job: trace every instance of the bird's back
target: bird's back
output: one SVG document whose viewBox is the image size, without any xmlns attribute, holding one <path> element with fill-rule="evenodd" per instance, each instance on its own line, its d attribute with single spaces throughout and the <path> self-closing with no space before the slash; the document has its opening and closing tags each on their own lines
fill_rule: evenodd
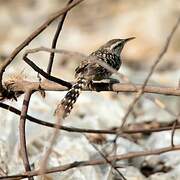
<svg viewBox="0 0 180 180">
<path fill-rule="evenodd" d="M 100 80 L 105 79 L 110 77 L 112 73 L 105 68 L 100 65 L 99 65 L 97 61 L 102 61 L 106 63 L 111 67 L 117 70 L 120 68 L 121 62 L 120 57 L 111 52 L 106 49 L 98 49 L 98 50 L 92 53 L 83 61 L 80 64 L 75 70 L 75 77 L 78 78 L 84 78 L 88 80 Z"/>
</svg>

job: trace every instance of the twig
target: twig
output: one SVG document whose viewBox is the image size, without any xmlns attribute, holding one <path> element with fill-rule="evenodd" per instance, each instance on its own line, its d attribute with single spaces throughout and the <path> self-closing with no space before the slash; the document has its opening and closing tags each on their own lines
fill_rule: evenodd
<svg viewBox="0 0 180 180">
<path fill-rule="evenodd" d="M 26 119 L 29 103 L 32 92 L 33 91 L 27 90 L 29 91 L 26 91 L 24 98 L 23 104 L 20 117 L 19 131 L 20 139 L 20 150 L 24 165 L 26 171 L 31 171 L 31 170 L 28 158 L 26 143 L 26 139 L 25 130 Z M 32 178 L 29 178 L 29 180 L 33 180 L 33 176 Z"/>
<path fill-rule="evenodd" d="M 83 59 L 87 57 L 85 54 L 79 52 L 66 50 L 64 49 L 53 49 L 42 46 L 40 47 L 39 47 L 31 49 L 27 49 L 24 54 L 23 56 L 27 56 L 29 54 L 33 54 L 39 52 L 43 52 L 56 53 L 63 54 L 65 55 L 79 57 L 77 58 Z"/>
<path fill-rule="evenodd" d="M 26 117 L 28 120 L 37 124 L 52 128 L 57 128 L 68 132 L 83 133 L 89 133 L 106 134 L 116 134 L 117 132 L 117 130 L 104 130 L 88 129 L 84 129 L 72 127 L 69 127 L 52 123 L 43 121 L 43 120 L 38 119 L 31 116 L 27 114 Z M 167 131 L 172 130 L 172 125 L 167 125 L 169 126 L 164 126 L 155 128 L 147 129 L 141 128 L 137 128 L 133 130 L 124 129 L 122 133 L 120 133 L 120 135 L 127 134 L 145 133 L 150 133 L 154 132 Z M 0 107 L 16 114 L 19 115 L 21 114 L 21 111 L 13 107 L 0 102 Z M 177 124 L 175 127 L 175 129 L 180 129 L 180 124 Z"/>
<path fill-rule="evenodd" d="M 57 83 L 67 87 L 70 88 L 71 88 L 72 85 L 66 81 L 63 80 L 55 77 L 48 74 L 37 66 L 36 67 L 35 63 L 33 63 L 30 59 L 25 56 L 24 55 L 23 59 L 26 63 L 32 67 L 33 69 L 44 77 L 49 80 Z"/>
<path fill-rule="evenodd" d="M 127 119 L 127 118 L 132 110 L 134 106 L 138 101 L 140 99 L 144 92 L 145 87 L 147 84 L 156 67 L 161 60 L 164 55 L 167 51 L 172 38 L 174 34 L 180 23 L 180 17 L 179 17 L 175 25 L 173 26 L 172 30 L 166 40 L 166 42 L 160 53 L 152 66 L 148 75 L 145 80 L 141 89 L 137 94 L 137 95 L 134 99 L 132 103 L 130 105 L 127 111 L 122 120 L 122 122 L 121 129 L 122 129 Z"/>
<path fill-rule="evenodd" d="M 41 160 L 40 169 L 40 174 L 43 175 L 45 174 L 47 165 L 48 164 L 48 160 L 51 153 L 53 149 L 53 147 L 57 139 L 59 134 L 59 130 L 61 126 L 61 122 L 63 118 L 63 115 L 64 113 L 62 108 L 58 115 L 56 122 L 56 125 L 54 127 L 54 132 L 52 138 L 50 142 L 50 144 L 46 152 L 42 161 Z"/>
<path fill-rule="evenodd" d="M 174 113 L 171 109 L 166 106 L 163 102 L 149 94 L 147 95 L 146 93 L 145 97 L 151 101 L 156 105 L 172 116 L 178 119 L 178 115 Z"/>
<path fill-rule="evenodd" d="M 157 155 L 164 153 L 168 153 L 167 152 L 180 150 L 180 145 L 177 145 L 173 147 L 171 146 L 166 147 L 153 150 L 140 151 L 136 152 L 132 152 L 121 155 L 110 156 L 106 158 L 111 162 L 113 161 L 117 161 L 134 158 L 140 157 L 144 156 Z M 47 174 L 52 173 L 66 171 L 73 168 L 83 167 L 96 165 L 107 164 L 106 160 L 102 159 L 93 159 L 95 160 L 83 161 L 76 161 L 72 163 L 60 166 L 47 169 L 45 173 Z M 20 174 L 15 175 L 7 176 L 0 177 L 0 179 L 6 180 L 7 179 L 12 180 L 10 179 L 17 178 L 24 179 L 24 178 L 41 175 L 39 170 L 34 170 L 36 171 L 27 172 Z"/>
<path fill-rule="evenodd" d="M 57 41 L 63 26 L 66 16 L 68 11 L 66 11 L 62 16 L 62 17 L 59 23 L 55 34 L 53 39 L 51 48 L 54 49 L 56 48 Z M 52 67 L 54 58 L 54 52 L 51 52 L 49 60 L 48 68 L 47 69 L 47 73 L 50 74 L 51 74 Z M 72 3 L 73 0 L 69 0 L 68 5 L 67 3 L 67 7 L 70 3 Z"/>
<path fill-rule="evenodd" d="M 121 179 L 122 177 L 123 180 L 127 180 L 123 175 L 118 169 L 117 167 L 114 167 L 113 162 L 109 161 L 103 153 L 104 152 L 102 152 L 97 148 L 95 144 L 91 143 L 91 142 L 88 137 L 89 136 L 87 136 L 84 134 L 83 134 L 86 138 L 88 141 L 96 151 L 100 154 L 103 159 L 105 159 L 105 160 L 111 167 L 113 169 L 117 172 Z"/>
<path fill-rule="evenodd" d="M 174 143 L 174 139 L 175 129 L 177 124 L 177 120 L 175 120 L 172 127 L 171 140 L 171 146 L 174 147 L 175 146 Z"/>
</svg>

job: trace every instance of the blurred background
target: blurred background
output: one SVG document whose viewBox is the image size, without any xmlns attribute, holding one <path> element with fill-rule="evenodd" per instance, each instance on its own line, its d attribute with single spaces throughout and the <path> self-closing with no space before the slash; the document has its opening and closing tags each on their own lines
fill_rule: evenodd
<svg viewBox="0 0 180 180">
<path fill-rule="evenodd" d="M 148 70 L 159 52 L 162 48 L 169 33 L 173 25 L 176 21 L 180 11 L 180 2 L 177 0 L 150 0 L 152 1 L 139 0 L 135 1 L 131 0 L 86 0 L 77 7 L 70 11 L 68 15 L 59 40 L 58 48 L 82 52 L 83 53 L 88 54 L 112 38 L 124 38 L 134 36 L 137 38 L 129 43 L 123 52 L 123 64 L 128 67 L 138 71 L 141 70 Z M 0 31 L 0 46 L 1 60 L 10 54 L 15 47 L 21 43 L 24 39 L 53 13 L 65 6 L 67 0 L 10 0 L 6 1 L 0 0 L 0 10 L 1 14 L 0 21 L 1 26 Z M 161 71 L 161 75 L 165 73 L 166 70 L 175 72 L 180 66 L 179 56 L 180 48 L 180 31 L 178 31 L 173 39 L 168 52 L 164 58 L 163 62 L 158 66 L 158 70 Z M 30 44 L 29 48 L 32 47 L 43 46 L 50 47 L 58 20 L 50 26 Z M 61 72 L 60 76 L 67 76 L 72 79 L 74 77 L 62 72 L 71 66 L 73 66 L 71 61 L 69 66 L 61 69 L 61 64 L 65 62 L 57 58 L 58 69 L 55 69 L 55 73 Z M 158 82 L 171 83 L 176 82 L 178 77 L 173 76 L 173 79 L 164 79 L 164 75 L 162 79 L 156 79 Z M 42 66 L 45 66 L 48 59 L 48 55 L 45 52 L 43 59 L 37 59 Z M 143 76 L 133 76 L 137 80 L 142 80 Z M 69 71 L 73 73 L 73 69 Z"/>
<path fill-rule="evenodd" d="M 86 0 L 79 5 L 71 10 L 68 14 L 59 39 L 57 48 L 89 54 L 107 41 L 114 38 L 125 38 L 134 36 L 137 38 L 127 44 L 122 53 L 123 62 L 120 72 L 127 76 L 133 83 L 142 83 L 149 71 L 152 65 L 165 43 L 166 39 L 177 20 L 180 13 L 180 0 L 175 0 Z M 9 54 L 31 33 L 49 17 L 53 13 L 63 8 L 66 4 L 68 0 L 0 0 L 0 63 L 2 63 Z M 116 127 L 121 124 L 121 120 L 134 96 L 129 94 L 121 93 L 117 94 L 110 92 L 83 92 L 76 104 L 68 120 L 63 123 L 67 125 L 86 128 L 102 129 Z M 18 153 L 18 117 L 7 111 L 0 109 L 1 118 L 0 123 L 1 130 L 0 133 L 0 161 L 1 167 L 11 172 L 16 172 L 23 169 L 21 165 L 17 167 L 17 163 L 23 165 L 19 156 L 14 157 L 14 153 Z M 161 86 L 172 86 L 177 87 L 180 77 L 180 28 L 176 31 L 168 50 L 150 80 L 150 84 Z M 57 154 L 53 154 L 50 162 L 52 166 L 77 160 L 83 160 L 94 156 L 92 148 L 81 135 L 74 136 L 62 133 L 61 137 L 54 150 L 64 147 L 58 160 Z M 150 101 L 142 97 L 140 101 L 136 106 L 133 112 L 128 119 L 128 123 L 133 122 L 145 122 L 149 121 L 162 122 L 170 122 L 175 119 L 173 116 L 159 108 Z M 47 92 L 45 100 L 37 92 L 32 99 L 30 105 L 29 113 L 43 120 L 54 122 L 53 111 L 66 92 Z M 28 147 L 31 161 L 36 165 L 46 148 L 44 146 L 49 140 L 52 130 L 44 131 L 44 128 L 28 122 L 27 134 L 28 138 Z M 142 143 L 131 143 L 121 138 L 119 152 L 128 152 L 132 150 L 142 150 L 149 147 L 154 148 L 167 146 L 170 138 L 169 132 L 155 133 L 140 141 Z M 53 75 L 69 81 L 74 80 L 74 70 L 81 60 L 76 57 L 70 57 L 63 55 L 56 55 L 53 70 Z M 23 50 L 5 72 L 5 80 L 19 75 L 32 81 L 37 81 L 37 74 L 22 61 Z M 41 46 L 50 47 L 59 19 L 53 23 L 42 33 L 37 38 L 32 41 L 26 49 L 33 48 Z M 140 179 L 145 179 L 145 176 L 140 173 L 140 168 L 145 160 L 132 161 L 130 167 L 127 161 L 125 172 L 128 177 L 132 177 L 132 174 Z M 78 177 L 78 179 L 89 178 L 88 173 L 92 172 L 93 179 L 104 179 L 104 174 L 93 167 L 89 167 L 84 172 L 72 170 L 72 178 Z M 153 95 L 161 100 L 176 114 L 180 113 L 179 111 L 180 103 L 180 98 L 176 97 Z M 49 57 L 48 53 L 41 52 L 30 56 L 35 63 L 46 71 Z M 169 180 L 174 173 L 180 174 L 178 168 L 168 174 L 158 175 L 151 175 L 153 180 L 161 178 Z M 159 159 L 144 159 L 149 163 L 153 164 L 166 160 L 161 155 Z M 16 102 L 9 101 L 8 103 L 15 106 L 20 109 L 22 104 L 23 96 Z M 180 167 L 179 162 L 176 158 L 176 162 L 170 161 L 170 165 Z M 175 140 L 180 143 L 179 136 L 179 131 L 176 132 Z M 65 172 L 60 175 L 66 179 L 69 174 Z M 174 156 L 166 156 L 168 160 L 172 160 Z M 164 138 L 160 144 L 158 140 Z M 52 178 L 57 179 L 56 174 Z M 107 138 L 112 139 L 109 135 Z"/>
</svg>

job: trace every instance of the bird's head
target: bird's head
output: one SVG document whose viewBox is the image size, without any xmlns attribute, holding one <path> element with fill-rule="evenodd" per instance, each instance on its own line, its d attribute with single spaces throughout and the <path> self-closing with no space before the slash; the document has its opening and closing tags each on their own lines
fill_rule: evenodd
<svg viewBox="0 0 180 180">
<path fill-rule="evenodd" d="M 135 38 L 136 37 L 129 37 L 131 38 L 121 39 L 113 39 L 109 41 L 105 44 L 102 46 L 101 47 L 101 48 L 106 49 L 109 51 L 113 52 L 114 53 L 118 56 L 120 56 L 120 54 L 125 44 L 129 41 Z"/>
</svg>

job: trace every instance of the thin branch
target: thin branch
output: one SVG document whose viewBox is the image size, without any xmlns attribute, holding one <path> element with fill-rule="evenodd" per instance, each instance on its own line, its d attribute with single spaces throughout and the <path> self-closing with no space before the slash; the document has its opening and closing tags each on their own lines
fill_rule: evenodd
<svg viewBox="0 0 180 180">
<path fill-rule="evenodd" d="M 59 23 L 55 34 L 53 39 L 51 48 L 53 49 L 57 49 L 56 48 L 57 41 L 63 26 L 66 16 L 68 11 L 66 11 L 62 16 L 62 17 Z M 51 74 L 52 67 L 54 58 L 54 54 L 55 55 L 53 51 L 50 55 L 49 62 L 47 70 L 48 75 L 49 74 Z M 68 1 L 67 6 L 72 3 L 73 0 L 69 0 L 69 3 Z"/>
<path fill-rule="evenodd" d="M 145 97 L 151 101 L 157 106 L 164 110 L 166 111 L 164 112 L 166 112 L 172 116 L 176 118 L 178 118 L 178 115 L 174 113 L 171 109 L 166 106 L 163 102 L 149 94 L 147 95 L 146 93 Z"/>
<path fill-rule="evenodd" d="M 42 46 L 40 47 L 39 47 L 31 49 L 27 49 L 24 54 L 23 56 L 28 56 L 29 54 L 33 54 L 39 52 L 43 52 L 54 53 L 63 54 L 69 56 L 74 56 L 79 58 L 80 59 L 85 59 L 87 56 L 84 54 L 79 52 L 66 50 L 64 49 L 53 49 Z"/>
<path fill-rule="evenodd" d="M 120 177 L 121 178 L 124 180 L 127 180 L 119 170 L 117 167 L 114 167 L 113 162 L 109 161 L 105 155 L 104 156 L 103 152 L 101 152 L 98 148 L 97 146 L 96 148 L 96 145 L 92 143 L 91 142 L 88 137 L 88 135 L 87 137 L 84 133 L 84 135 L 88 141 L 92 146 L 101 156 L 107 163 L 108 164 L 112 167 L 111 168 L 115 170 Z"/>
<path fill-rule="evenodd" d="M 123 128 L 125 123 L 127 119 L 127 118 L 132 110 L 134 106 L 139 100 L 144 93 L 145 86 L 146 86 L 157 65 L 158 65 L 162 58 L 164 56 L 168 49 L 170 43 L 174 34 L 178 27 L 180 23 L 180 17 L 179 17 L 176 23 L 173 27 L 169 35 L 166 40 L 166 42 L 164 46 L 158 56 L 151 68 L 149 73 L 145 80 L 141 89 L 137 94 L 133 101 L 130 105 L 127 111 L 122 120 L 121 130 Z"/>
<path fill-rule="evenodd" d="M 43 121 L 43 120 L 38 119 L 31 116 L 27 114 L 26 117 L 28 120 L 37 124 L 52 128 L 57 128 L 68 132 L 83 133 L 89 133 L 106 134 L 116 134 L 117 132 L 117 130 L 104 130 L 88 129 L 84 129 L 72 127 L 69 127 L 52 123 Z M 159 127 L 148 129 L 141 128 L 137 128 L 133 130 L 124 129 L 123 132 L 120 133 L 120 135 L 127 134 L 145 133 L 150 133 L 154 132 L 167 131 L 172 130 L 172 126 L 171 124 L 167 126 L 163 126 L 165 125 Z M 0 102 L 0 107 L 16 114 L 19 115 L 21 114 L 21 111 L 13 107 Z M 180 124 L 175 124 L 177 125 L 173 128 L 176 129 L 180 129 Z"/>
<path fill-rule="evenodd" d="M 20 116 L 19 132 L 20 138 L 20 150 L 24 165 L 26 171 L 31 171 L 31 170 L 28 158 L 26 142 L 25 128 L 26 120 L 27 113 L 30 99 L 32 93 L 29 89 L 25 94 L 22 108 Z M 33 180 L 33 178 L 29 178 L 29 180 Z"/>
<path fill-rule="evenodd" d="M 171 146 L 166 147 L 153 150 L 140 151 L 136 152 L 132 152 L 121 155 L 110 156 L 106 158 L 111 162 L 115 161 L 119 161 L 127 159 L 135 158 L 144 156 L 157 155 L 164 153 L 170 152 L 172 151 L 176 151 L 180 150 L 180 145 L 177 145 L 173 147 Z M 103 159 L 93 159 L 95 160 L 83 161 L 76 161 L 72 163 L 64 165 L 51 168 L 47 169 L 45 173 L 47 174 L 52 173 L 66 171 L 73 168 L 83 167 L 96 165 L 107 164 L 107 161 Z M 40 170 L 34 170 L 36 171 L 25 172 L 21 174 L 0 177 L 0 179 L 7 180 L 7 179 L 11 180 L 14 178 L 18 178 L 23 179 L 29 177 L 36 176 L 40 175 Z"/>
<path fill-rule="evenodd" d="M 57 83 L 67 87 L 70 88 L 71 88 L 72 85 L 66 81 L 63 80 L 50 75 L 41 69 L 34 63 L 28 58 L 25 56 L 24 55 L 23 59 L 26 63 L 32 67 L 33 69 L 44 77 L 49 80 Z"/>
<path fill-rule="evenodd" d="M 58 124 L 57 122 L 57 126 L 56 124 L 55 127 L 54 132 L 52 138 L 50 142 L 50 144 L 41 162 L 40 163 L 40 173 L 41 175 L 45 175 L 46 169 L 48 165 L 48 163 L 49 157 L 53 150 L 53 146 L 55 143 L 58 137 L 59 131 L 57 130 L 61 129 L 60 126 L 60 120 Z"/>
<path fill-rule="evenodd" d="M 171 140 L 171 146 L 174 147 L 175 146 L 174 143 L 174 136 L 175 132 L 176 128 L 175 130 L 177 124 L 177 120 L 175 120 L 172 127 Z"/>
<path fill-rule="evenodd" d="M 63 118 L 64 111 L 63 107 L 62 110 L 61 108 L 58 114 L 58 116 L 56 120 L 56 125 L 54 127 L 54 132 L 52 136 L 52 140 L 51 138 L 49 146 L 48 148 L 44 156 L 44 157 L 41 162 L 40 167 L 40 172 L 43 176 L 45 174 L 46 170 L 46 168 L 48 164 L 49 157 L 52 152 L 54 144 L 55 144 L 59 134 L 59 130 L 61 126 L 61 122 Z"/>
</svg>

